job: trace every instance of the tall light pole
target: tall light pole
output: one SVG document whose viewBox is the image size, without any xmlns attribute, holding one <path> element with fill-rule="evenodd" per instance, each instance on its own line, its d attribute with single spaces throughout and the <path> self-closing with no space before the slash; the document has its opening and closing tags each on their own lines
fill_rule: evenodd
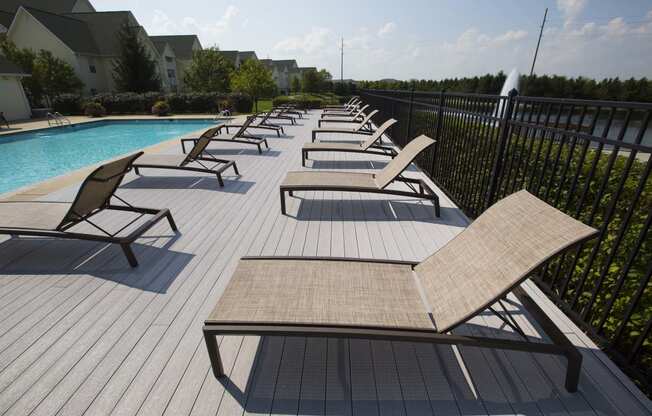
<svg viewBox="0 0 652 416">
<path fill-rule="evenodd" d="M 541 26 L 539 35 L 531 68 L 530 75 L 532 77 L 537 57 L 541 39 L 542 37 L 543 30 L 546 22 L 547 12 L 548 12 L 548 8 L 546 8 L 544 14 L 543 20 Z"/>
<path fill-rule="evenodd" d="M 341 69 L 341 74 L 340 79 L 343 86 L 343 51 L 344 47 L 343 40 L 343 36 L 341 39 L 341 48 L 340 46 L 341 52 L 341 66 L 340 71 Z"/>
</svg>

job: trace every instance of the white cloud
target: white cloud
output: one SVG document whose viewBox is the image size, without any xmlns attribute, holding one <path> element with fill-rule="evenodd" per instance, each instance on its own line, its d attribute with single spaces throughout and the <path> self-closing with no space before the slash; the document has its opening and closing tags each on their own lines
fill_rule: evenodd
<svg viewBox="0 0 652 416">
<path fill-rule="evenodd" d="M 289 37 L 279 42 L 274 46 L 274 50 L 285 52 L 302 52 L 306 54 L 311 54 L 322 51 L 327 44 L 329 43 L 332 36 L 331 30 L 327 28 L 317 27 L 313 27 L 310 32 L 302 36 Z"/>
<path fill-rule="evenodd" d="M 161 10 L 154 10 L 151 24 L 147 27 L 149 34 L 181 34 L 194 33 L 198 34 L 200 38 L 206 41 L 215 43 L 219 40 L 220 36 L 231 29 L 232 23 L 239 13 L 239 9 L 233 5 L 229 5 L 225 10 L 223 14 L 217 21 L 207 22 L 200 22 L 196 19 L 192 17 L 183 17 L 177 20 L 173 19 Z"/>
<path fill-rule="evenodd" d="M 565 19 L 565 23 L 568 24 L 574 20 L 583 10 L 587 4 L 587 0 L 557 0 L 557 7 L 563 15 Z"/>
<path fill-rule="evenodd" d="M 392 33 L 396 30 L 397 25 L 393 22 L 389 22 L 385 24 L 378 30 L 378 33 L 377 33 L 379 37 L 383 37 L 388 35 Z"/>
</svg>

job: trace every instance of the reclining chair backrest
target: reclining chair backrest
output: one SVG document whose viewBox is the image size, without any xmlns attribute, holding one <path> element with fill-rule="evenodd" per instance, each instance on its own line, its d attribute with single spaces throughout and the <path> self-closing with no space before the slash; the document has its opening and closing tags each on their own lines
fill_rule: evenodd
<svg viewBox="0 0 652 416">
<path fill-rule="evenodd" d="M 384 188 L 392 182 L 408 167 L 421 152 L 435 143 L 436 141 L 425 135 L 421 135 L 411 141 L 399 152 L 397 156 L 388 163 L 380 172 L 375 175 L 375 182 L 380 188 Z"/>
<path fill-rule="evenodd" d="M 373 111 L 366 115 L 364 119 L 354 128 L 354 131 L 358 131 L 365 127 L 371 120 L 373 116 L 377 113 L 378 113 L 378 110 L 373 110 Z"/>
<path fill-rule="evenodd" d="M 242 136 L 245 132 L 250 126 L 252 124 L 256 117 L 256 115 L 249 115 L 251 116 L 247 116 L 243 124 L 240 128 L 233 136 L 235 138 Z"/>
<path fill-rule="evenodd" d="M 99 210 L 103 209 L 109 205 L 111 198 L 126 174 L 131 170 L 133 162 L 144 153 L 142 151 L 123 158 L 103 165 L 94 170 L 83 182 L 69 210 L 57 228 L 60 230 L 68 227 L 80 221 Z"/>
<path fill-rule="evenodd" d="M 389 119 L 383 123 L 368 139 L 360 144 L 360 147 L 365 150 L 372 146 L 393 124 L 397 123 L 397 120 L 393 119 Z"/>
<path fill-rule="evenodd" d="M 424 291 L 424 295 L 432 310 L 432 317 L 438 332 L 447 332 L 493 304 L 523 282 L 533 271 L 559 253 L 578 243 L 593 237 L 597 231 L 554 208 L 524 190 L 503 199 L 489 208 L 464 230 L 446 245 L 414 268 Z"/>
</svg>

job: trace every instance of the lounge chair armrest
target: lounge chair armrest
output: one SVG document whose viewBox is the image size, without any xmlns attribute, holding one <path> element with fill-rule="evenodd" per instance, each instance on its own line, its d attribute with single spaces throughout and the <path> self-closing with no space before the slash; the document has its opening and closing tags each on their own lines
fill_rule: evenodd
<svg viewBox="0 0 652 416">
<path fill-rule="evenodd" d="M 365 258 L 341 257 L 310 256 L 245 256 L 240 259 L 243 260 L 303 260 L 336 261 L 350 261 L 355 262 L 380 263 L 402 265 L 407 265 L 413 267 L 419 264 L 421 262 L 401 260 L 377 259 Z"/>
</svg>

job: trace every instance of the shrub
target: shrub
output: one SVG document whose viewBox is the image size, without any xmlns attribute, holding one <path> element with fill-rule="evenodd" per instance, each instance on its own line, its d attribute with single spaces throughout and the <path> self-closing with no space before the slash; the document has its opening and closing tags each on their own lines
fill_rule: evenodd
<svg viewBox="0 0 652 416">
<path fill-rule="evenodd" d="M 83 113 L 82 102 L 81 96 L 74 94 L 63 94 L 56 97 L 52 100 L 53 110 L 65 115 L 79 115 Z"/>
<path fill-rule="evenodd" d="M 152 107 L 151 109 L 151 113 L 158 116 L 165 116 L 170 114 L 170 106 L 167 101 L 157 101 Z"/>
<path fill-rule="evenodd" d="M 327 104 L 337 104 L 337 99 L 330 97 L 321 97 L 313 95 L 300 94 L 302 95 L 280 96 L 274 98 L 272 104 L 276 106 L 289 103 L 297 105 L 298 108 L 303 109 L 317 109 Z"/>
<path fill-rule="evenodd" d="M 229 96 L 230 107 L 235 111 L 239 113 L 251 113 L 253 106 L 253 100 L 249 96 L 239 93 L 234 93 Z"/>
<path fill-rule="evenodd" d="M 105 115 L 106 114 L 106 110 L 100 103 L 96 102 L 89 102 L 85 104 L 84 108 L 84 112 L 86 116 L 93 117 L 101 117 Z"/>
</svg>

